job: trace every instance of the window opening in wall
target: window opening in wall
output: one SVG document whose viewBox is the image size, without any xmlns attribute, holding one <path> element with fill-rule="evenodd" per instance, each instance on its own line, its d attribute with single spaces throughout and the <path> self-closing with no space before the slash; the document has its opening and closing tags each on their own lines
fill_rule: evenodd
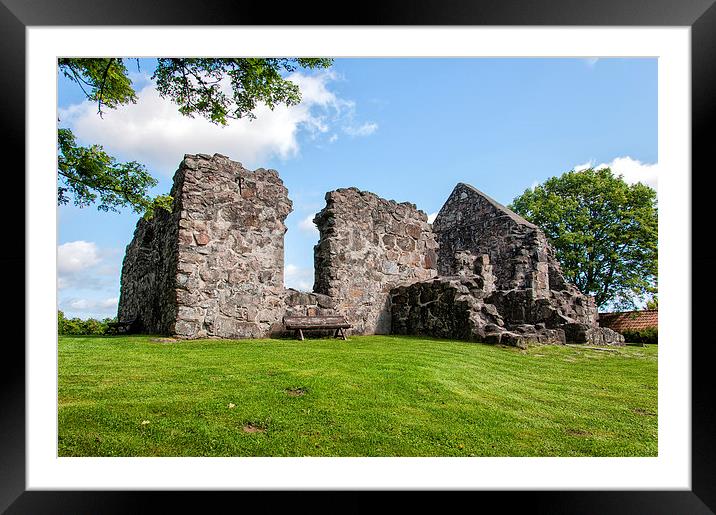
<svg viewBox="0 0 716 515">
<path fill-rule="evenodd" d="M 284 287 L 306 292 L 313 292 L 314 280 L 314 246 L 319 242 L 319 232 L 313 221 L 317 210 L 304 208 L 299 204 L 293 212 L 286 219 L 287 232 L 284 238 Z"/>
</svg>

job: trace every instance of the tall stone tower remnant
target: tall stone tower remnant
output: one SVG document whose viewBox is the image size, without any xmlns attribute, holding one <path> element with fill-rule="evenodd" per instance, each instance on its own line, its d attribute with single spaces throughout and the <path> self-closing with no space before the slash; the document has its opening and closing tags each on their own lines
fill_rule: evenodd
<svg viewBox="0 0 716 515">
<path fill-rule="evenodd" d="M 172 214 L 160 211 L 150 221 L 140 220 L 126 254 L 122 271 L 122 286 L 119 305 L 119 318 L 125 320 L 140 319 L 143 331 L 191 338 L 204 337 L 262 337 L 280 325 L 284 310 L 284 221 L 293 208 L 285 187 L 275 170 L 258 169 L 251 171 L 221 155 L 185 155 L 176 173 L 171 193 L 174 199 Z"/>
</svg>

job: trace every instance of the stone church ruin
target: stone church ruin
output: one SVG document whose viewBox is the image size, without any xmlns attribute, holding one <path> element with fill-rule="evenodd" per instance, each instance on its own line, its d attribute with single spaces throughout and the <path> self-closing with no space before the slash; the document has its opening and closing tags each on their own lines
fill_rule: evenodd
<svg viewBox="0 0 716 515">
<path fill-rule="evenodd" d="M 313 218 L 321 236 L 314 250 L 315 279 L 313 292 L 300 292 L 283 286 L 285 221 L 293 207 L 286 188 L 275 170 L 250 170 L 222 155 L 186 155 L 173 178 L 173 212 L 158 211 L 151 220 L 140 219 L 123 261 L 118 320 L 134 322 L 143 332 L 189 338 L 258 338 L 284 334 L 283 317 L 293 315 L 343 315 L 353 327 L 352 334 L 391 334 L 422 335 L 521 346 L 537 343 L 623 344 L 623 336 L 599 325 L 595 301 L 566 282 L 543 231 L 466 183 L 457 185 L 431 226 L 425 213 L 409 202 L 398 203 L 355 188 L 342 188 L 326 193 L 326 206 Z"/>
</svg>

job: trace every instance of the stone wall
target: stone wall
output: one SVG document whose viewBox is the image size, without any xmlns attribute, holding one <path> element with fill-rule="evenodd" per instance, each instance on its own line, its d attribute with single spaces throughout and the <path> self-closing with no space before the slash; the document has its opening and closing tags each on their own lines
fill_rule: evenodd
<svg viewBox="0 0 716 515">
<path fill-rule="evenodd" d="M 313 219 L 320 232 L 320 239 L 314 250 L 315 270 L 314 291 L 334 298 L 336 312 L 345 316 L 353 326 L 353 334 L 388 334 L 391 328 L 390 291 L 395 287 L 429 279 L 436 275 L 437 246 L 425 213 L 417 209 L 414 204 L 383 199 L 372 193 L 348 187 L 326 193 L 326 207 Z"/>
<path fill-rule="evenodd" d="M 438 274 L 442 276 L 455 276 L 460 268 L 458 256 L 465 253 L 475 256 L 487 255 L 494 268 L 496 289 L 504 290 L 529 288 L 535 290 L 535 295 L 540 296 L 550 289 L 560 290 L 566 286 L 559 265 L 543 232 L 532 224 L 470 185 L 459 182 L 437 215 L 433 228 L 439 245 Z"/>
<path fill-rule="evenodd" d="M 582 323 L 564 315 L 554 298 L 533 298 L 530 290 L 513 290 L 489 292 L 485 287 L 485 283 L 479 275 L 461 275 L 450 277 L 439 277 L 433 280 L 396 288 L 391 293 L 392 319 L 392 330 L 393 334 L 422 335 L 525 347 L 531 344 L 562 344 L 566 343 L 621 344 L 625 340 L 616 332 L 590 324 Z M 573 299 L 576 305 L 587 297 L 583 296 Z"/>
<path fill-rule="evenodd" d="M 455 276 L 450 278 L 440 277 L 430 280 L 396 288 L 391 293 L 392 319 L 392 334 L 417 335 L 466 340 L 484 341 L 486 324 L 504 327 L 504 322 L 494 306 L 487 306 L 480 300 L 484 293 L 484 284 L 477 279 L 460 276 Z"/>
<path fill-rule="evenodd" d="M 275 170 L 258 169 L 252 172 L 223 156 L 217 154 L 212 157 L 203 155 L 186 156 L 180 168 L 184 170 L 184 186 L 181 191 L 181 209 L 179 228 L 179 264 L 177 276 L 177 296 L 178 306 L 176 334 L 180 336 L 257 337 L 266 335 L 280 323 L 283 312 L 284 235 L 286 231 L 285 220 L 293 208 L 286 189 Z"/>
<path fill-rule="evenodd" d="M 265 336 L 280 328 L 285 306 L 283 280 L 285 219 L 293 207 L 286 190 L 276 170 L 259 169 L 251 171 L 221 155 L 186 155 L 174 177 L 174 209 L 171 215 L 161 214 L 149 222 L 140 221 L 124 261 L 119 317 L 124 320 L 136 313 L 142 318 L 144 331 L 167 333 L 189 338 L 206 337 L 240 338 Z M 149 254 L 140 252 L 144 234 L 151 229 L 160 236 Z M 161 324 L 155 323 L 155 311 L 160 312 Z"/>
<path fill-rule="evenodd" d="M 336 315 L 335 309 L 336 301 L 329 296 L 315 293 L 303 292 L 293 289 L 288 289 L 284 297 L 285 307 L 285 312 L 284 316 L 311 316 Z"/>
<path fill-rule="evenodd" d="M 592 298 L 581 294 L 576 288 L 565 280 L 552 248 L 543 232 L 536 226 L 470 185 L 459 182 L 439 212 L 433 225 L 433 229 L 439 244 L 438 259 L 438 271 L 440 276 L 451 276 L 461 273 L 482 273 L 473 269 L 472 261 L 477 260 L 490 266 L 490 274 L 495 290 L 506 292 L 516 290 L 523 292 L 503 294 L 501 304 L 511 309 L 516 305 L 525 305 L 528 296 L 531 300 L 549 297 L 551 305 L 558 306 L 565 315 L 581 323 L 595 325 L 597 318 L 597 311 Z M 522 323 L 535 323 L 529 309 L 514 318 Z"/>
<path fill-rule="evenodd" d="M 345 315 L 357 334 L 416 334 L 524 346 L 530 343 L 623 343 L 619 334 L 598 326 L 595 302 L 566 282 L 544 234 L 538 228 L 469 185 L 458 184 L 439 213 L 432 229 L 425 214 L 409 202 L 398 203 L 352 187 L 326 193 L 326 206 L 314 219 L 321 236 L 314 249 L 315 282 L 312 294 L 283 287 L 285 219 L 293 208 L 286 189 L 275 170 L 249 170 L 222 155 L 186 155 L 174 177 L 172 213 L 159 211 L 152 220 L 139 220 L 123 263 L 118 317 L 123 321 L 137 319 L 140 331 L 184 337 L 254 338 L 285 334 L 281 319 L 286 315 Z"/>
<path fill-rule="evenodd" d="M 394 289 L 391 294 L 393 332 L 400 334 L 423 334 L 522 346 L 532 343 L 623 343 L 623 338 L 615 332 L 598 327 L 596 305 L 590 296 L 584 295 L 566 281 L 552 249 L 541 230 L 471 186 L 460 183 L 455 188 L 437 216 L 433 227 L 439 246 L 437 266 L 440 276 L 437 280 Z"/>
<path fill-rule="evenodd" d="M 139 218 L 132 241 L 127 247 L 121 274 L 121 288 L 118 309 L 118 319 L 124 321 L 138 320 L 133 330 L 157 334 L 170 334 L 174 332 L 177 307 L 175 286 L 177 262 L 178 210 L 174 209 L 172 213 L 161 210 L 149 221 Z M 174 203 L 175 208 L 178 203 L 176 199 Z"/>
</svg>

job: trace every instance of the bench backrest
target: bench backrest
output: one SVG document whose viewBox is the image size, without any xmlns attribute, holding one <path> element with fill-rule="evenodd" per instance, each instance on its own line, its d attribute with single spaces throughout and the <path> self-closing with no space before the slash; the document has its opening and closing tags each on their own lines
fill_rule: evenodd
<svg viewBox="0 0 716 515">
<path fill-rule="evenodd" d="M 327 326 L 344 325 L 348 323 L 344 316 L 326 315 L 318 315 L 316 316 L 289 316 L 283 318 L 284 325 L 289 326 L 319 327 Z"/>
</svg>

